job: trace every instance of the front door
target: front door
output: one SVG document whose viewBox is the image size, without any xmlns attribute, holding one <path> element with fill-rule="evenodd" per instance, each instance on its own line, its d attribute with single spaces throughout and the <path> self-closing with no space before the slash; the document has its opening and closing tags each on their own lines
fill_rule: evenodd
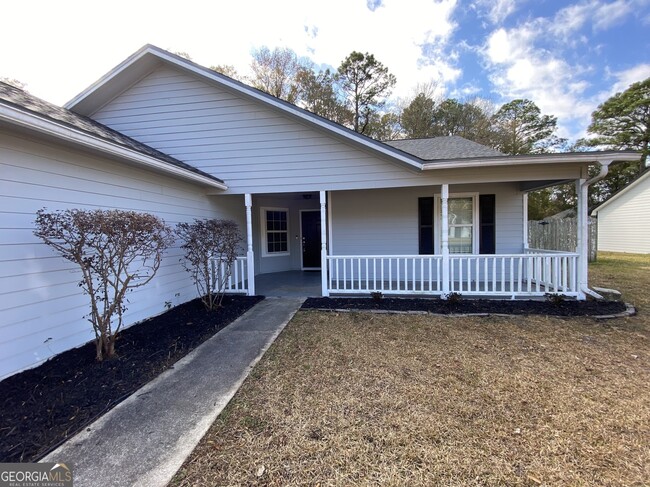
<svg viewBox="0 0 650 487">
<path fill-rule="evenodd" d="M 302 253 L 302 269 L 321 269 L 321 238 L 320 240 L 321 232 L 320 210 L 301 210 L 301 231 Z"/>
</svg>

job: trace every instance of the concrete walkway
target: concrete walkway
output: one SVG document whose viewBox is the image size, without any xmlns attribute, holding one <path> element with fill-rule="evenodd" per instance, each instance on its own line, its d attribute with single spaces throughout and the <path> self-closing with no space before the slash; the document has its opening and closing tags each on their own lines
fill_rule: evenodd
<svg viewBox="0 0 650 487">
<path fill-rule="evenodd" d="M 174 368 L 165 372 L 46 457 L 42 461 L 72 464 L 74 486 L 79 487 L 102 486 L 125 486 L 162 487 L 166 485 L 239 388 L 252 369 L 302 304 L 304 298 L 269 298 L 259 303 L 230 325 L 175 364 Z"/>
</svg>

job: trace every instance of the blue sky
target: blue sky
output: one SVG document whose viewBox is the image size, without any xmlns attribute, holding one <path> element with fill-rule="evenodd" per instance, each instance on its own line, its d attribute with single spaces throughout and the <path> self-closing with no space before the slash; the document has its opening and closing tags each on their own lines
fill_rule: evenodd
<svg viewBox="0 0 650 487">
<path fill-rule="evenodd" d="M 650 75 L 650 0 L 586 0 L 566 1 L 544 0 L 302 0 L 246 0 L 184 0 L 115 0 L 101 3 L 84 0 L 23 0 L 3 5 L 4 26 L 0 33 L 0 76 L 22 80 L 33 94 L 60 105 L 66 102 L 147 42 L 168 50 L 188 52 L 200 65 L 234 64 L 244 75 L 249 67 L 251 50 L 262 45 L 288 47 L 319 65 L 336 67 L 353 50 L 373 53 L 398 79 L 393 101 L 408 99 L 418 83 L 435 82 L 439 96 L 463 98 L 482 97 L 498 105 L 518 97 L 534 100 L 544 113 L 557 116 L 561 135 L 573 139 L 583 136 L 593 110 L 611 95 Z"/>
</svg>

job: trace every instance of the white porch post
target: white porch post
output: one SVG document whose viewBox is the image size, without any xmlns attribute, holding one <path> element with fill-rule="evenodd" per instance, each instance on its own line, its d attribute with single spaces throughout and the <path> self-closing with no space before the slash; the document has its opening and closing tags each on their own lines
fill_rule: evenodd
<svg viewBox="0 0 650 487">
<path fill-rule="evenodd" d="M 247 257 L 247 266 L 248 296 L 255 296 L 255 281 L 254 258 L 253 244 L 252 221 L 252 195 L 247 193 L 245 196 L 246 218 Z"/>
<path fill-rule="evenodd" d="M 322 296 L 329 296 L 328 285 L 327 249 L 327 235 L 326 202 L 326 191 L 320 190 L 320 212 L 321 234 L 321 274 Z"/>
<path fill-rule="evenodd" d="M 528 229 L 528 199 L 529 193 L 524 191 L 523 196 L 523 248 L 525 252 L 529 248 Z"/>
<path fill-rule="evenodd" d="M 576 251 L 578 255 L 577 284 L 578 284 L 578 299 L 581 300 L 587 299 L 583 290 L 587 289 L 588 277 L 588 186 L 585 179 L 578 179 L 576 182 L 577 206 L 577 246 Z"/>
<path fill-rule="evenodd" d="M 449 184 L 443 184 L 441 190 L 441 242 L 442 264 L 442 295 L 443 299 L 446 299 L 446 295 L 450 292 L 450 270 L 449 247 L 449 231 L 448 210 Z"/>
</svg>

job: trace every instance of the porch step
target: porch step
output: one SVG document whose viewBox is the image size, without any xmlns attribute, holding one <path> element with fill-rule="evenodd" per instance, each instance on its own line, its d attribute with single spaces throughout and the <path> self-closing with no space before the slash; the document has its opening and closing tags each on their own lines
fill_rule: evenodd
<svg viewBox="0 0 650 487">
<path fill-rule="evenodd" d="M 610 301 L 621 301 L 622 297 L 621 293 L 617 290 L 613 289 L 597 287 L 592 287 L 592 290 L 601 295 L 605 300 Z"/>
</svg>

